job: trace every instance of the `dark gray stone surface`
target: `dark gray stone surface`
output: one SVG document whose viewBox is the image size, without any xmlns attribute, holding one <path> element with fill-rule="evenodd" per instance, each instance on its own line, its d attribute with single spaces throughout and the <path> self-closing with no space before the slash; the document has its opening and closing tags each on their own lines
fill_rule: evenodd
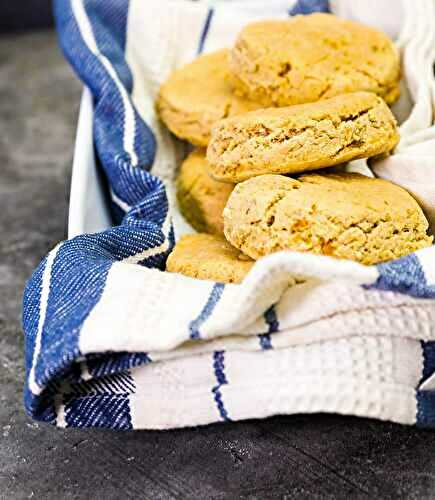
<svg viewBox="0 0 435 500">
<path fill-rule="evenodd" d="M 27 0 L 13 1 L 3 0 L 0 4 L 0 32 L 11 31 L 20 31 L 52 26 L 53 22 L 52 7 L 52 0 Z"/>
<path fill-rule="evenodd" d="M 48 32 L 0 39 L 0 385 L 0 499 L 72 499 L 174 498 L 261 499 L 296 498 L 435 498 L 435 433 L 376 421 L 325 415 L 284 417 L 168 432 L 142 432 L 120 433 L 90 430 L 60 430 L 30 421 L 22 410 L 23 344 L 20 322 L 21 296 L 24 282 L 44 254 L 65 235 L 68 188 L 76 119 L 81 87 L 58 52 L 54 35 Z"/>
</svg>

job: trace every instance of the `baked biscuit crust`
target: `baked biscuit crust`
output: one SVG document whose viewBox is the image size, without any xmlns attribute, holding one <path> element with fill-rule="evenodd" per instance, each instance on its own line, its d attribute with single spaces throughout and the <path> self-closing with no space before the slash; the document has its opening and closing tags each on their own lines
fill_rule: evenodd
<svg viewBox="0 0 435 500">
<path fill-rule="evenodd" d="M 211 127 L 217 121 L 223 118 L 259 108 L 260 104 L 253 103 L 245 98 L 235 95 L 229 82 L 228 49 L 223 49 L 212 53 L 200 56 L 192 62 L 174 71 L 160 89 L 156 105 L 157 111 L 161 119 L 173 134 L 198 146 L 206 146 L 209 141 Z"/>
<path fill-rule="evenodd" d="M 301 176 L 298 180 L 279 175 L 266 175 L 253 178 L 236 186 L 224 211 L 224 232 L 229 242 L 254 259 L 281 250 L 289 250 L 319 254 L 354 260 L 367 265 L 374 264 L 403 256 L 430 245 L 433 237 L 427 236 L 428 223 L 420 207 L 411 195 L 399 186 L 384 180 L 370 178 L 357 174 L 310 174 Z"/>
<path fill-rule="evenodd" d="M 280 108 L 268 108 L 254 111 L 220 121 L 214 126 L 210 143 L 207 150 L 207 158 L 210 164 L 209 173 L 218 180 L 229 182 L 239 182 L 254 176 L 269 173 L 296 173 L 335 165 L 358 158 L 365 158 L 386 153 L 393 149 L 399 139 L 395 118 L 384 101 L 373 93 L 359 92 L 350 94 L 345 94 L 321 101 Z"/>
<path fill-rule="evenodd" d="M 192 226 L 195 229 L 199 232 L 204 232 L 223 236 L 223 210 L 230 195 L 233 189 L 233 184 L 219 182 L 210 177 L 207 172 L 207 162 L 204 149 L 198 149 L 194 151 L 185 159 L 180 168 L 176 183 L 177 187 L 177 198 L 181 213 Z"/>
<path fill-rule="evenodd" d="M 254 261 L 244 255 L 237 249 L 232 246 L 223 238 L 215 235 L 203 234 L 185 235 L 178 241 L 168 258 L 166 270 L 170 272 L 180 273 L 193 278 L 208 280 L 225 283 L 240 283 L 254 264 Z"/>
<path fill-rule="evenodd" d="M 316 13 L 310 15 L 294 17 L 288 20 L 256 22 L 248 25 L 242 30 L 230 55 L 230 69 L 232 73 L 232 80 L 238 94 L 263 103 L 266 106 L 284 106 L 313 101 L 355 91 L 371 91 L 383 97 L 388 104 L 394 102 L 399 96 L 400 63 L 398 52 L 392 42 L 384 33 L 372 28 L 328 14 Z"/>
</svg>

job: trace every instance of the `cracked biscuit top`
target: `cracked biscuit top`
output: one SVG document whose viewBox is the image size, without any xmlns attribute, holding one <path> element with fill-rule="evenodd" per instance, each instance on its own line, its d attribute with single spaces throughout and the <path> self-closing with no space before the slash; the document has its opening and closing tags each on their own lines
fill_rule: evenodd
<svg viewBox="0 0 435 500">
<path fill-rule="evenodd" d="M 235 45 L 230 54 L 230 68 L 236 92 L 253 100 L 260 101 L 266 106 L 283 106 L 314 101 L 344 93 L 363 90 L 373 92 L 383 97 L 390 104 L 398 98 L 399 92 L 398 84 L 400 76 L 399 55 L 391 40 L 383 33 L 375 29 L 328 14 L 316 13 L 311 15 L 297 16 L 288 20 L 265 21 L 249 24 L 241 32 Z"/>
<path fill-rule="evenodd" d="M 157 111 L 161 119 L 173 134 L 198 146 L 206 146 L 209 140 L 210 130 L 213 124 L 220 119 L 259 108 L 260 105 L 233 94 L 229 81 L 228 58 L 228 50 L 225 49 L 201 56 L 190 63 L 173 72 L 160 89 L 157 101 Z"/>
<path fill-rule="evenodd" d="M 239 182 L 254 176 L 269 173 L 296 173 L 331 166 L 358 158 L 365 158 L 386 153 L 393 149 L 399 139 L 396 122 L 389 108 L 381 98 L 372 93 L 364 92 L 356 92 L 316 102 L 280 108 L 270 108 L 254 111 L 220 121 L 213 127 L 211 139 L 207 151 L 207 158 L 209 162 L 209 173 L 218 180 L 229 182 Z"/>
<path fill-rule="evenodd" d="M 356 174 L 313 174 L 303 175 L 297 180 L 281 175 L 264 175 L 250 179 L 237 185 L 230 197 L 224 211 L 224 233 L 229 242 L 244 253 L 254 259 L 277 251 L 288 250 L 313 253 L 354 260 L 369 265 L 400 257 L 430 245 L 433 239 L 427 235 L 428 223 L 419 205 L 407 191 L 393 183 Z"/>
</svg>

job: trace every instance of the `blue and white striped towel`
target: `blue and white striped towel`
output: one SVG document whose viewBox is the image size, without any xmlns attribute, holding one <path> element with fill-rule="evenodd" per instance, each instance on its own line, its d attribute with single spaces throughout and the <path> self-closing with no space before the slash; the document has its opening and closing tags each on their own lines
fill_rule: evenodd
<svg viewBox="0 0 435 500">
<path fill-rule="evenodd" d="M 239 29 L 250 20 L 328 9 L 327 0 L 274 0 L 266 3 L 255 1 L 215 2 L 213 9 L 202 2 L 147 0 L 58 0 L 55 5 L 60 40 L 66 56 L 94 96 L 94 139 L 97 153 L 110 185 L 114 215 L 121 224 L 98 234 L 82 235 L 57 245 L 36 269 L 25 290 L 23 320 L 26 348 L 25 408 L 34 419 L 68 427 L 104 427 L 116 429 L 169 428 L 292 413 L 325 411 L 379 418 L 407 424 L 435 427 L 435 251 L 434 246 L 390 263 L 369 267 L 325 257 L 287 252 L 271 255 L 259 261 L 241 285 L 224 285 L 162 272 L 175 236 L 186 229 L 173 202 L 172 179 L 181 147 L 156 120 L 152 104 L 159 85 L 173 68 L 193 58 L 199 52 L 231 45 Z M 430 136 L 432 120 L 420 105 L 405 138 L 413 145 Z M 429 81 L 419 80 L 409 89 L 415 105 L 433 97 Z M 349 3 L 334 2 L 333 9 L 349 17 L 356 15 Z M 433 0 L 420 0 L 426 5 L 423 17 L 435 19 Z M 429 47 L 417 66 L 428 66 L 431 55 Z M 352 2 L 352 5 L 385 5 L 386 1 Z M 416 19 L 406 27 L 422 36 Z M 374 15 L 370 7 L 371 18 L 382 24 L 382 15 Z M 294 275 L 306 278 L 303 284 L 295 284 Z M 398 27 L 387 22 L 382 27 L 394 31 Z M 407 37 L 402 48 L 406 60 L 408 48 Z"/>
</svg>

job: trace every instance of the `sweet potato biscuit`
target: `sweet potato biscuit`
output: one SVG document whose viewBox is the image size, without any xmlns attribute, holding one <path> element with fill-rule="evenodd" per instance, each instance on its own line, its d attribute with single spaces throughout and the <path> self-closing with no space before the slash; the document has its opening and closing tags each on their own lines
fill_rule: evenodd
<svg viewBox="0 0 435 500">
<path fill-rule="evenodd" d="M 384 98 L 388 104 L 394 102 L 399 96 L 400 63 L 398 53 L 392 42 L 384 33 L 372 28 L 328 14 L 316 13 L 310 15 L 293 17 L 288 20 L 273 20 L 253 23 L 246 26 L 241 32 L 235 45 L 230 54 L 230 67 L 233 83 L 238 94 L 263 103 L 266 106 L 283 106 L 315 101 L 344 93 L 363 90 L 374 92 Z"/>
<path fill-rule="evenodd" d="M 273 173 L 294 173 L 331 166 L 358 158 L 364 158 L 386 153 L 393 149 L 399 139 L 396 122 L 389 108 L 381 98 L 372 93 L 358 92 L 338 96 L 317 102 L 279 108 L 270 108 L 254 111 L 220 121 L 213 128 L 211 140 L 207 149 L 207 158 L 210 164 L 209 173 L 218 180 L 230 182 L 239 182 L 260 174 Z"/>
<path fill-rule="evenodd" d="M 399 186 L 384 180 L 370 178 L 357 174 L 311 174 L 302 176 L 297 180 L 281 175 L 266 175 L 253 178 L 237 185 L 230 197 L 224 212 L 224 232 L 229 242 L 254 259 L 281 250 L 289 250 L 319 254 L 354 260 L 364 264 L 374 264 L 403 256 L 431 244 L 432 238 L 427 235 L 428 223 L 420 207 L 411 195 Z"/>
<path fill-rule="evenodd" d="M 184 235 L 177 243 L 174 249 L 168 258 L 166 269 L 170 272 L 180 273 L 195 278 L 225 283 L 240 283 L 244 278 L 254 264 L 254 261 L 229 244 L 224 238 L 214 235 L 204 234 Z"/>
<path fill-rule="evenodd" d="M 228 50 L 224 49 L 219 51 L 201 56 L 192 62 L 175 71 L 161 87 L 157 102 L 157 110 L 162 120 L 174 135 L 195 145 L 204 146 L 208 144 L 211 127 L 217 120 L 251 110 L 259 108 L 261 106 L 244 98 L 234 95 L 229 81 L 228 60 Z"/>
<path fill-rule="evenodd" d="M 204 232 L 223 236 L 223 217 L 222 213 L 229 196 L 233 189 L 233 184 L 218 182 L 209 176 L 206 169 L 207 161 L 205 157 L 205 150 L 199 149 L 191 153 L 182 164 L 177 179 L 177 197 L 180 210 L 188 222 L 199 232 Z"/>
</svg>

